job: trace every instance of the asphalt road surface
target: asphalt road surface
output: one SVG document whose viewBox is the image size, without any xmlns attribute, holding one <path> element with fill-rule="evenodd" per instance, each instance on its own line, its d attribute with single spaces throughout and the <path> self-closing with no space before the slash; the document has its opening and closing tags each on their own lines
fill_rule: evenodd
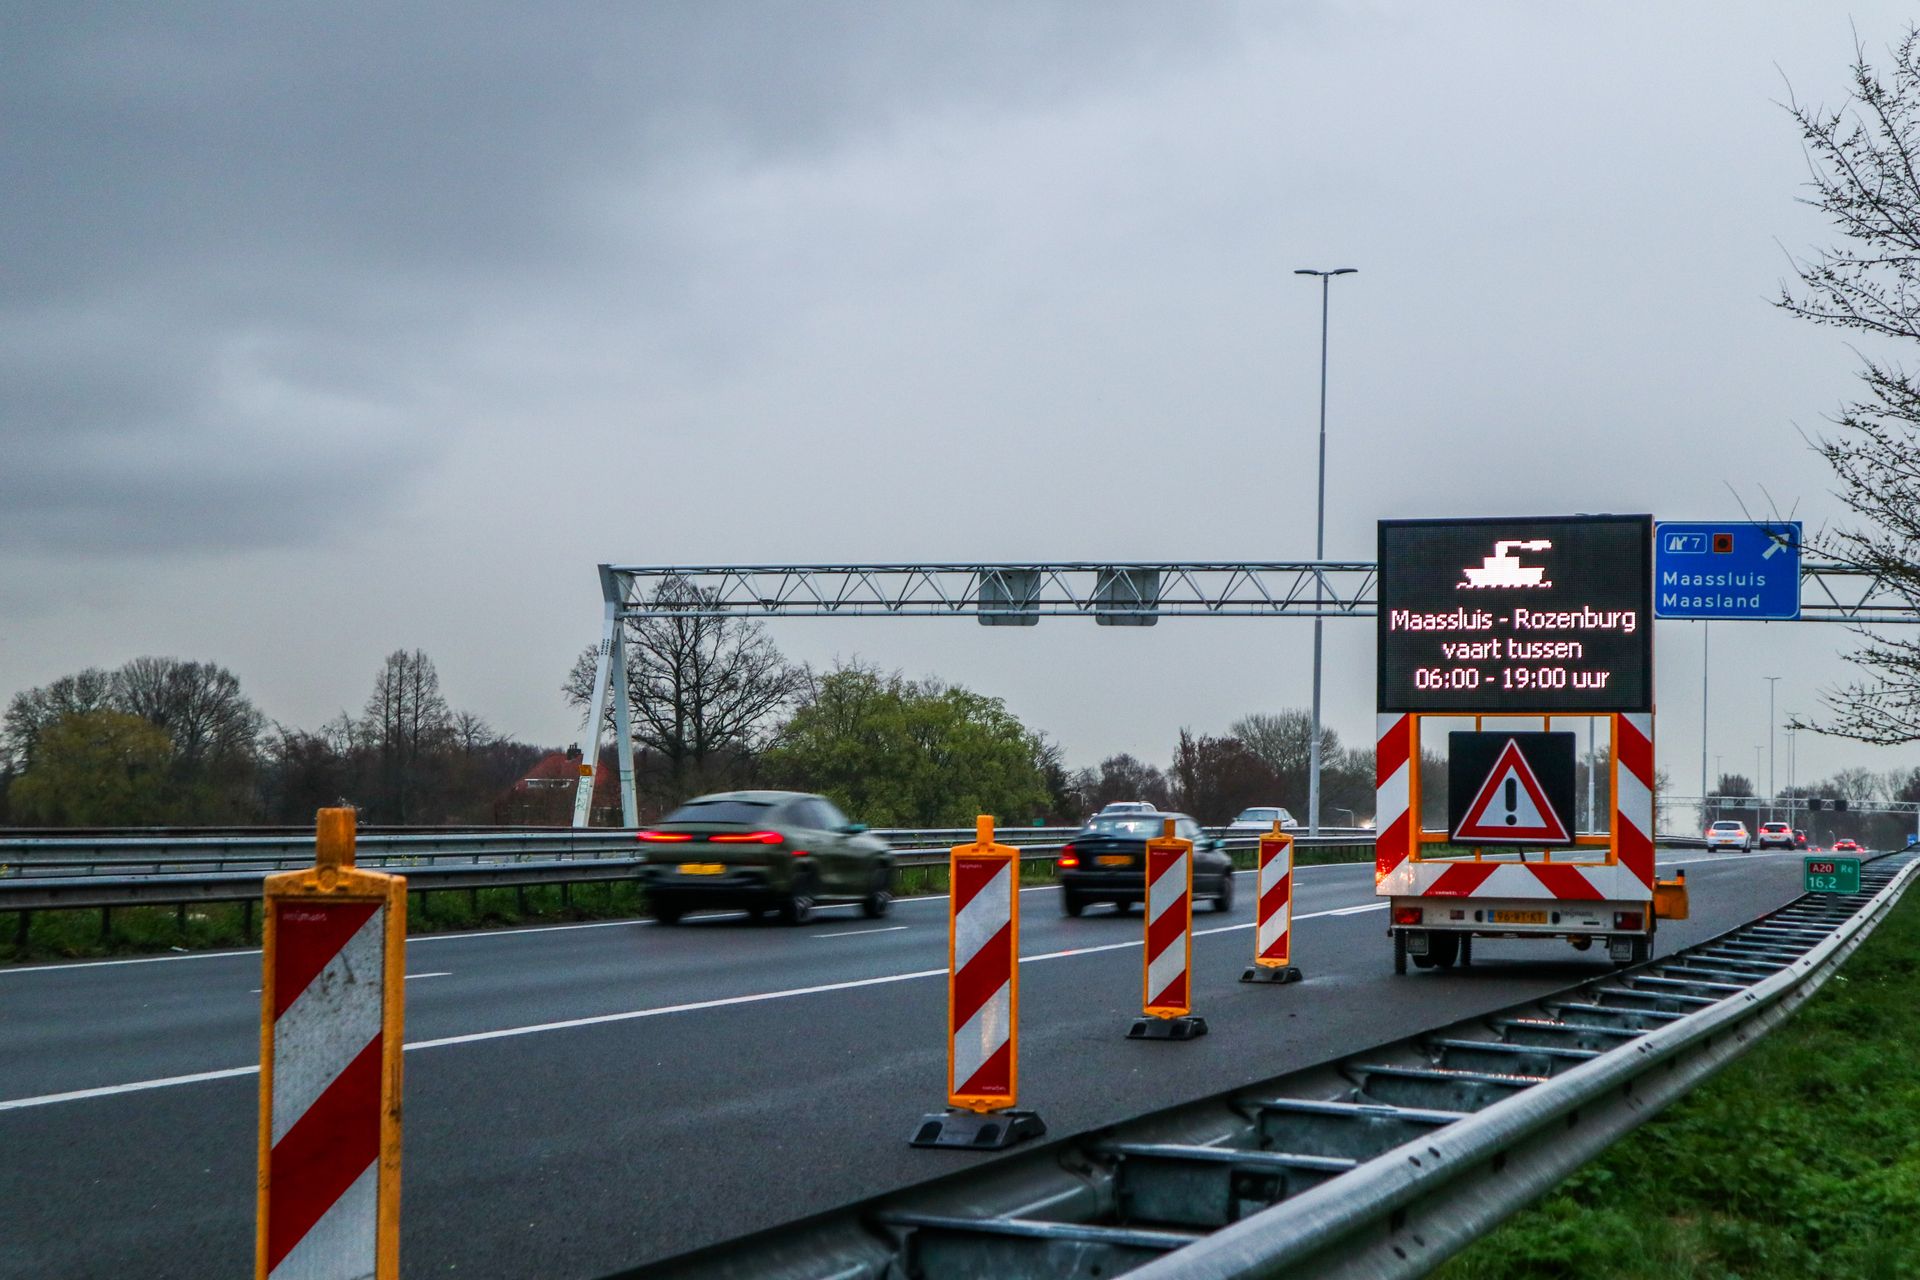
<svg viewBox="0 0 1920 1280">
<path fill-rule="evenodd" d="M 406 1276 L 589 1278 L 945 1173 L 982 1155 L 908 1148 L 914 1121 L 944 1104 L 946 899 L 904 900 L 881 922 L 830 908 L 799 929 L 700 916 L 677 928 L 622 922 L 422 937 L 409 942 L 402 1252 Z M 0 1277 L 224 1280 L 252 1273 L 260 953 L 248 951 L 0 969 Z M 1185 1044 L 1124 1039 L 1140 996 L 1140 914 L 1062 917 L 1056 888 L 1026 890 L 1022 898 L 1021 1097 L 1058 1134 L 1093 1128 L 1542 994 L 1604 970 L 1604 960 L 1557 943 L 1479 943 L 1472 969 L 1394 976 L 1370 863 L 1300 869 L 1294 952 L 1307 981 L 1277 988 L 1237 982 L 1252 953 L 1252 883 L 1244 873 L 1234 912 L 1195 915 L 1195 1011 L 1210 1020 L 1211 1035 Z M 1658 953 L 1673 951 L 1772 909 L 1800 892 L 1800 854 L 1662 853 L 1661 867 L 1689 866 L 1693 920 L 1662 924 Z"/>
</svg>

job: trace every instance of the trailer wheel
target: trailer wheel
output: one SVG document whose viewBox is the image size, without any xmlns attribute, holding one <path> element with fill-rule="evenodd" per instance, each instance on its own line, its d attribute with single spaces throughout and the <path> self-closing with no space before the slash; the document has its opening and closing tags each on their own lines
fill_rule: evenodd
<svg viewBox="0 0 1920 1280">
<path fill-rule="evenodd" d="M 1457 934 L 1438 932 L 1430 934 L 1429 952 L 1432 963 L 1443 970 L 1452 969 L 1458 957 L 1461 938 Z"/>
<path fill-rule="evenodd" d="M 1395 931 L 1393 935 L 1393 970 L 1396 975 L 1405 975 L 1407 971 L 1407 960 L 1406 939 L 1403 932 Z"/>
</svg>

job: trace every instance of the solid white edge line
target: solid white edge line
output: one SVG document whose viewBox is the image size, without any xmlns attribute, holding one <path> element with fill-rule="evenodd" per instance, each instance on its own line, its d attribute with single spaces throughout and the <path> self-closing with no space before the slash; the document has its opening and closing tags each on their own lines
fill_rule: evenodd
<svg viewBox="0 0 1920 1280">
<path fill-rule="evenodd" d="M 260 948 L 141 957 L 80 961 L 21 966 L 0 966 L 0 975 L 184 961 L 259 956 Z M 409 936 L 407 944 L 486 939 L 509 936 L 629 926 L 652 926 L 657 923 L 649 917 L 493 930 L 462 931 Z M 1314 870 L 1359 868 L 1369 866 L 1366 862 L 1295 865 L 1294 874 Z M 897 899 L 895 905 L 945 901 L 949 895 L 929 894 Z M 1657 866 L 1669 866 L 1699 859 L 1709 851 L 1699 851 L 1692 856 L 1655 861 Z M 1774 851 L 1740 856 L 1773 858 L 1804 855 L 1802 851 Z M 1020 893 L 1046 892 L 1057 889 L 1057 884 L 1021 888 Z M 1235 875 L 1254 875 L 1256 869 L 1236 869 Z M 1731 860 L 1731 855 L 1722 855 L 1712 861 Z"/>
<path fill-rule="evenodd" d="M 860 936 L 906 930 L 910 926 L 902 925 L 888 927 L 870 928 L 821 934 L 811 934 L 806 936 L 817 939 L 838 938 L 852 936 Z"/>
<path fill-rule="evenodd" d="M 946 975 L 945 967 L 809 986 L 781 991 L 756 993 L 451 1036 L 405 1044 L 405 1052 L 475 1043 L 675 1014 L 738 1006 L 800 996 L 871 987 Z M 11 1100 L 0 1100 L 0 1112 L 99 1098 L 174 1086 L 257 1075 L 259 1068 L 252 1065 Z M 1098 946 L 1068 949 L 1021 957 L 1022 964 L 1143 947 L 1143 938 Z M 1295 921 L 1385 909 L 1386 902 L 1297 915 Z M 1255 922 L 1249 922 L 1193 931 L 1196 938 L 1254 928 Z"/>
<path fill-rule="evenodd" d="M 26 1098 L 0 1101 L 0 1112 L 117 1095 L 160 1088 L 232 1078 L 258 1075 L 259 1066 L 251 1065 L 190 1074 Z"/>
</svg>

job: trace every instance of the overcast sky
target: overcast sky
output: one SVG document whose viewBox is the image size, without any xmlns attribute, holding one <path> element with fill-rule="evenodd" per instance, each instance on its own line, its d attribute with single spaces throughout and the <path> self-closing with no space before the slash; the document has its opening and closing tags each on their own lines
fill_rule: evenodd
<svg viewBox="0 0 1920 1280">
<path fill-rule="evenodd" d="M 156 653 L 226 663 L 271 717 L 307 727 L 362 703 L 386 651 L 427 649 L 453 702 L 517 737 L 556 744 L 577 728 L 558 691 L 575 653 L 598 637 L 597 563 L 1310 557 L 1320 296 L 1295 266 L 1357 266 L 1333 286 L 1328 555 L 1370 559 L 1379 517 L 1617 511 L 1717 520 L 1773 498 L 1815 525 L 1838 515 L 1829 476 L 1800 440 L 1855 389 L 1849 340 L 1770 308 L 1789 255 L 1827 238 L 1799 197 L 1806 172 L 1784 96 L 1839 103 L 1854 39 L 1884 51 L 1912 11 L 1890 3 L 1073 4 L 229 5 L 10 4 L 0 45 L 0 696 L 85 666 Z M 1311 627 L 1302 622 L 1169 620 L 1147 631 L 1052 619 L 1028 631 L 942 621 L 776 623 L 777 643 L 808 662 L 855 655 L 996 693 L 1082 765 L 1123 749 L 1164 765 L 1180 727 L 1219 733 L 1240 713 L 1308 704 Z M 1831 626 L 1724 624 L 1714 630 L 1711 751 L 1744 773 L 1767 738 L 1765 675 L 1782 675 L 1778 713 L 1813 713 L 1852 639 Z M 1658 626 L 1659 760 L 1691 792 L 1700 768 L 1700 626 Z M 1328 719 L 1351 740 L 1372 735 L 1372 622 L 1329 623 Z M 1920 764 L 1920 755 L 1801 738 L 1799 775 Z"/>
</svg>

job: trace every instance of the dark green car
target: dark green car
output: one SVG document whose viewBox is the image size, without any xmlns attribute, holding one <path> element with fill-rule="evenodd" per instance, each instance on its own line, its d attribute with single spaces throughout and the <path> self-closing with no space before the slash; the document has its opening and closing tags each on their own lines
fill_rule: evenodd
<svg viewBox="0 0 1920 1280">
<path fill-rule="evenodd" d="M 788 923 L 804 922 L 819 902 L 859 902 L 869 918 L 886 916 L 892 899 L 893 859 L 889 845 L 849 819 L 823 796 L 781 791 L 739 791 L 703 796 L 688 802 L 657 825 L 637 833 L 643 864 L 638 874 L 655 916 L 663 923 L 674 924 L 687 912 L 706 909 L 743 909 L 759 920 L 773 914 Z"/>
</svg>

